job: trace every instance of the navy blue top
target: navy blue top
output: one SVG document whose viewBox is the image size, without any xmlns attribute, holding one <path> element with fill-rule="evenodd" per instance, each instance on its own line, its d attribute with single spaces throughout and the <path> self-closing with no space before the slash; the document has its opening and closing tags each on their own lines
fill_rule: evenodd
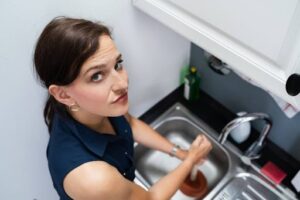
<svg viewBox="0 0 300 200">
<path fill-rule="evenodd" d="M 134 151 L 133 147 L 134 143 L 131 128 L 128 122 L 124 116 L 116 117 L 109 117 L 109 120 L 117 135 L 103 133 L 103 134 L 97 132 L 87 127 L 71 118 L 63 117 L 57 114 L 54 117 L 50 135 L 50 139 L 48 144 L 47 151 L 48 164 L 53 183 L 54 186 L 59 195 L 61 200 L 67 200 L 71 199 L 64 190 L 63 185 L 63 181 L 65 177 L 70 171 L 83 164 L 90 161 L 104 161 L 117 168 L 118 171 L 127 179 L 131 181 L 136 177 L 134 173 L 135 169 L 133 161 L 133 155 Z"/>
</svg>

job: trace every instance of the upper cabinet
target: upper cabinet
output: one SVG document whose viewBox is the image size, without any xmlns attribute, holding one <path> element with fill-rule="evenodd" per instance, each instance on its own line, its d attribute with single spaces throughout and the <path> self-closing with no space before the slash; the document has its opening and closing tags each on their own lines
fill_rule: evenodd
<svg viewBox="0 0 300 200">
<path fill-rule="evenodd" d="M 228 64 L 235 70 L 249 77 L 266 89 L 290 103 L 300 110 L 300 95 L 293 97 L 288 95 L 285 89 L 286 81 L 291 74 L 296 73 L 300 74 L 300 0 L 228 0 L 224 1 L 214 0 L 133 0 L 133 4 L 138 8 L 185 37 L 195 44 L 219 58 Z"/>
</svg>

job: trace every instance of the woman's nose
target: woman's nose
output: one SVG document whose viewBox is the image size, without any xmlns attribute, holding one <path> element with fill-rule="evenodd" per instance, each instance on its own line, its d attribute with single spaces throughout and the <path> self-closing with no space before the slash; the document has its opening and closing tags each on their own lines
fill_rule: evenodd
<svg viewBox="0 0 300 200">
<path fill-rule="evenodd" d="M 115 74 L 115 77 L 114 82 L 112 88 L 113 91 L 117 93 L 124 93 L 125 90 L 126 92 L 128 88 L 128 84 L 127 79 L 123 74 L 123 76 L 120 74 Z"/>
</svg>

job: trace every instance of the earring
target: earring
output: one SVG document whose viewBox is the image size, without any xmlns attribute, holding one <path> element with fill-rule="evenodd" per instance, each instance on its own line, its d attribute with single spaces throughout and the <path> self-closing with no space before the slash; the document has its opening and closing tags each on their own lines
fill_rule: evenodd
<svg viewBox="0 0 300 200">
<path fill-rule="evenodd" d="M 75 112 L 79 111 L 80 108 L 79 105 L 78 105 L 75 103 L 74 103 L 70 105 L 69 108 L 70 111 Z"/>
</svg>

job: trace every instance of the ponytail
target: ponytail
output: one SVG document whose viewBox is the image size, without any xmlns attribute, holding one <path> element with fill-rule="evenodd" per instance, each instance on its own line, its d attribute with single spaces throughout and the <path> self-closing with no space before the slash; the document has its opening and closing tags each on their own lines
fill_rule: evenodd
<svg viewBox="0 0 300 200">
<path fill-rule="evenodd" d="M 68 113 L 66 108 L 65 105 L 62 104 L 56 101 L 56 100 L 53 96 L 48 94 L 47 100 L 45 104 L 44 110 L 43 112 L 44 120 L 48 128 L 49 134 L 50 132 L 52 127 L 52 123 L 54 116 L 55 113 L 58 113 L 63 116 L 67 116 L 70 117 L 69 113 Z"/>
</svg>

